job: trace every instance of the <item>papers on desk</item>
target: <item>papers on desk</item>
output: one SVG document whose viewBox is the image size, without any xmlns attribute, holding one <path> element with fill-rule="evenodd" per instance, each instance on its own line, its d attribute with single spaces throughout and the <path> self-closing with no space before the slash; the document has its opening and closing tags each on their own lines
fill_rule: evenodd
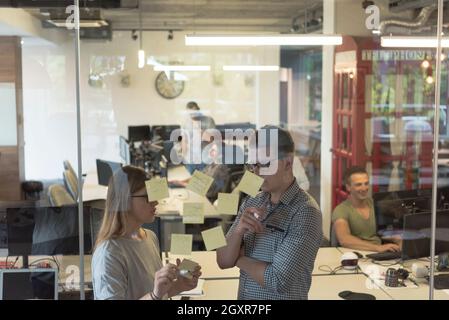
<svg viewBox="0 0 449 320">
<path fill-rule="evenodd" d="M 220 214 L 232 215 L 236 215 L 238 211 L 239 195 L 237 194 L 233 194 L 219 193 L 218 196 L 218 205 L 217 212 Z"/>
<path fill-rule="evenodd" d="M 186 224 L 204 224 L 204 203 L 196 203 L 184 202 L 183 205 L 183 223 Z"/>
<path fill-rule="evenodd" d="M 193 237 L 193 235 L 189 234 L 188 235 L 184 234 L 172 234 L 171 237 L 171 244 L 170 251 L 172 254 L 183 255 L 191 255 L 192 251 Z"/>
<path fill-rule="evenodd" d="M 199 279 L 198 282 L 197 286 L 193 289 L 188 291 L 185 291 L 178 294 L 181 296 L 188 296 L 199 295 L 203 295 L 203 288 L 205 281 L 204 279 Z"/>
<path fill-rule="evenodd" d="M 255 197 L 258 193 L 263 183 L 264 179 L 249 171 L 246 171 L 243 176 L 239 184 L 236 188 L 240 191 L 241 191 L 251 196 L 251 197 Z"/>
<path fill-rule="evenodd" d="M 164 199 L 169 197 L 168 185 L 167 180 L 166 178 L 152 178 L 152 179 L 145 182 L 146 187 L 148 196 L 148 201 L 156 201 Z"/>
<path fill-rule="evenodd" d="M 197 170 L 194 173 L 187 186 L 186 189 L 191 190 L 191 191 L 196 193 L 201 196 L 205 196 L 206 194 L 213 182 L 213 178 Z"/>
<path fill-rule="evenodd" d="M 211 251 L 215 249 L 220 248 L 227 245 L 226 239 L 224 235 L 223 230 L 221 226 L 218 226 L 201 232 L 207 251 Z"/>
</svg>

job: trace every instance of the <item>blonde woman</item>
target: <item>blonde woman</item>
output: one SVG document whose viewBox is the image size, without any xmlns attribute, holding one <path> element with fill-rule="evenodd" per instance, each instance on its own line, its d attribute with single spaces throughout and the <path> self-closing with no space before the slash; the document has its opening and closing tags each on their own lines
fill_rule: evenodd
<svg viewBox="0 0 449 320">
<path fill-rule="evenodd" d="M 157 201 L 149 202 L 145 185 L 146 175 L 143 169 L 131 166 L 125 166 L 114 173 L 109 183 L 105 213 L 95 246 L 92 262 L 92 277 L 95 299 L 136 299 L 153 300 L 166 299 L 183 291 L 190 290 L 196 287 L 201 272 L 199 267 L 194 271 L 192 280 L 179 276 L 178 267 L 173 264 L 162 265 L 160 257 L 157 237 L 152 231 L 143 229 L 141 224 L 153 222 L 155 218 Z M 181 261 L 177 260 L 178 266 Z"/>
</svg>

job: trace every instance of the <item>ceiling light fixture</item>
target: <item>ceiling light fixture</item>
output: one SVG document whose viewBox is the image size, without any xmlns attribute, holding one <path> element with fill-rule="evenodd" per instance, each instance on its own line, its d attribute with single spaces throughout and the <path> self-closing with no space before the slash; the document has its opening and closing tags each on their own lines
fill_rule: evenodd
<svg viewBox="0 0 449 320">
<path fill-rule="evenodd" d="M 164 72 L 173 71 L 210 71 L 211 67 L 207 65 L 156 65 L 153 67 L 154 71 L 166 71 Z"/>
<path fill-rule="evenodd" d="M 293 35 L 185 35 L 185 45 L 190 46 L 277 46 L 282 45 L 286 46 L 291 45 L 311 46 L 328 45 L 342 45 L 342 35 L 324 35 L 320 34 L 312 35 L 299 35 L 295 34 Z"/>
<path fill-rule="evenodd" d="M 80 28 L 93 28 L 106 26 L 108 25 L 107 21 L 103 20 L 80 20 L 79 23 Z M 67 20 L 63 19 L 54 19 L 52 20 L 47 20 L 47 22 L 57 27 L 67 27 Z"/>
<path fill-rule="evenodd" d="M 393 47 L 400 48 L 398 47 L 411 48 L 436 48 L 438 44 L 438 41 L 436 37 L 410 37 L 391 36 L 387 37 L 381 37 L 381 47 Z M 449 47 L 449 38 L 441 38 L 441 46 L 447 48 Z"/>
<path fill-rule="evenodd" d="M 224 71 L 279 71 L 279 66 L 275 65 L 226 65 L 222 67 Z"/>
<path fill-rule="evenodd" d="M 140 1 L 139 2 L 139 23 L 140 27 L 139 34 L 139 42 L 138 61 L 138 68 L 142 69 L 145 65 L 145 53 L 143 49 L 143 45 L 142 26 L 142 13 Z"/>
</svg>

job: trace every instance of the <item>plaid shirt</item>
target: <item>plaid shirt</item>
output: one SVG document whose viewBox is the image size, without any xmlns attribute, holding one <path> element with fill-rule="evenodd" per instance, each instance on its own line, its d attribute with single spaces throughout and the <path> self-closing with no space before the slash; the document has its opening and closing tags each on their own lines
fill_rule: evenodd
<svg viewBox="0 0 449 320">
<path fill-rule="evenodd" d="M 314 199 L 306 192 L 300 188 L 295 180 L 282 196 L 279 203 L 275 205 L 271 204 L 269 193 L 261 192 L 254 198 L 249 197 L 243 202 L 235 221 L 227 234 L 231 234 L 239 222 L 242 214 L 247 207 L 267 207 L 267 215 L 262 224 L 266 227 L 263 233 L 256 233 L 246 232 L 243 239 L 244 243 L 245 256 L 268 263 L 264 275 L 264 288 L 242 270 L 240 272 L 238 299 L 260 299 L 265 300 L 272 299 L 281 300 L 288 299 L 292 300 L 307 299 L 311 283 L 311 277 L 316 255 L 322 239 L 322 218 L 320 209 Z"/>
</svg>

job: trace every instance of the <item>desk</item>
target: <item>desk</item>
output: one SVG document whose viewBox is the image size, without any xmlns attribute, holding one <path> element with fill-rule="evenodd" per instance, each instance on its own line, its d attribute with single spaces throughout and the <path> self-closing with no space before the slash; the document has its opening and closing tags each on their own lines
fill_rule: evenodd
<svg viewBox="0 0 449 320">
<path fill-rule="evenodd" d="M 86 176 L 83 182 L 82 190 L 83 200 L 84 202 L 96 200 L 106 200 L 107 196 L 107 187 L 98 184 L 98 179 L 97 172 L 95 171 L 89 171 Z"/>
<path fill-rule="evenodd" d="M 340 266 L 341 264 L 340 260 L 342 253 L 338 248 L 334 247 L 322 247 L 324 248 L 319 248 L 316 259 L 314 264 L 314 268 L 311 276 L 325 275 L 329 275 L 330 271 L 325 271 L 319 270 L 320 266 L 322 267 L 327 266 L 334 269 Z M 355 274 L 354 270 L 341 269 L 335 274 Z"/>
<path fill-rule="evenodd" d="M 391 300 L 390 296 L 378 287 L 368 278 L 363 274 L 355 274 L 351 275 L 318 276 L 312 277 L 312 284 L 309 293 L 309 300 L 343 300 L 338 295 L 339 292 L 347 290 L 360 293 L 366 293 L 375 296 L 377 300 Z"/>
<path fill-rule="evenodd" d="M 221 216 L 217 213 L 217 209 L 210 202 L 206 197 L 203 197 L 191 191 L 184 188 L 169 188 L 169 198 L 165 199 L 159 201 L 157 208 L 157 214 L 165 216 L 166 215 L 183 215 L 183 205 L 185 202 L 189 202 L 204 203 L 204 217 L 219 217 Z"/>
<path fill-rule="evenodd" d="M 220 269 L 216 261 L 216 251 L 193 251 L 191 256 L 185 256 L 173 255 L 168 252 L 169 262 L 176 264 L 176 258 L 178 258 L 182 261 L 183 258 L 189 259 L 194 261 L 198 263 L 202 266 L 202 274 L 201 279 L 220 279 L 239 278 L 240 274 L 239 269 L 235 267 L 228 269 Z M 165 258 L 163 260 L 164 264 L 165 264 Z"/>
<path fill-rule="evenodd" d="M 184 188 L 169 188 L 169 198 L 159 201 L 159 205 L 157 207 L 157 213 L 160 215 L 183 215 L 183 202 L 197 202 L 204 203 L 206 217 L 219 217 L 215 208 L 206 197 L 203 197 L 191 191 Z M 82 190 L 83 194 L 83 201 L 86 202 L 96 200 L 105 200 L 107 197 L 107 187 L 105 186 L 98 185 L 97 171 L 89 171 L 84 181 Z M 183 180 L 190 177 L 190 175 L 184 166 L 179 166 L 168 169 L 168 180 Z"/>
<path fill-rule="evenodd" d="M 391 288 L 383 286 L 382 290 L 388 294 L 392 299 L 399 300 L 429 300 L 429 287 L 428 282 L 424 279 L 416 279 L 417 287 L 415 286 L 407 288 L 402 287 L 398 288 Z M 429 266 L 431 262 L 424 262 L 420 260 L 408 260 L 402 263 L 392 264 L 386 266 L 375 264 L 369 259 L 359 259 L 359 265 L 363 273 L 368 277 L 375 279 L 384 274 L 388 268 L 393 268 L 395 269 L 404 268 L 411 272 L 411 267 L 414 262 L 418 262 Z M 434 290 L 434 299 L 439 300 L 449 300 L 449 290 Z M 347 248 L 337 248 L 342 252 L 355 251 Z M 357 251 L 364 255 L 374 253 L 370 251 Z M 388 261 L 384 261 L 380 264 L 388 264 Z"/>
<path fill-rule="evenodd" d="M 203 287 L 203 295 L 199 296 L 190 296 L 190 300 L 236 300 L 238 293 L 239 279 L 222 279 L 218 280 L 205 280 Z"/>
</svg>

